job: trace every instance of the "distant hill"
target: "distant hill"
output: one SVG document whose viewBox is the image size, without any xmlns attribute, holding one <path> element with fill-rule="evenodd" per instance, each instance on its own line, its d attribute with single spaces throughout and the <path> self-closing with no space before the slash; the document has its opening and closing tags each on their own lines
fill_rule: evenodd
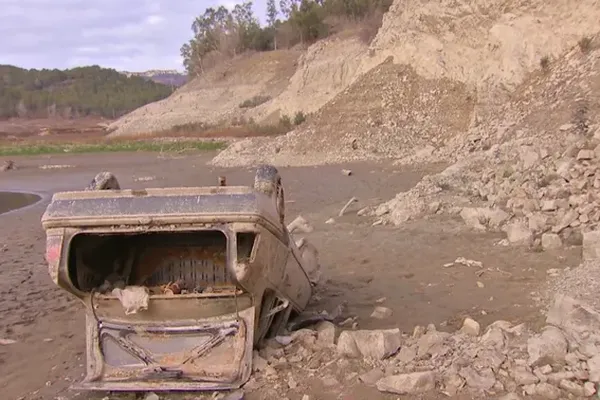
<svg viewBox="0 0 600 400">
<path fill-rule="evenodd" d="M 174 87 L 179 87 L 187 83 L 188 79 L 187 74 L 179 72 L 175 70 L 148 70 L 150 71 L 139 72 L 120 71 L 127 76 L 137 76 L 154 81 L 155 82 Z"/>
<path fill-rule="evenodd" d="M 15 117 L 28 118 L 64 117 L 69 118 L 77 118 L 87 116 L 99 116 L 109 118 L 116 118 L 144 105 L 168 97 L 173 91 L 173 86 L 158 83 L 151 79 L 133 74 L 128 76 L 113 69 L 108 69 L 97 66 L 80 67 L 67 70 L 49 69 L 29 70 L 7 65 L 0 65 L 0 119 Z"/>
</svg>

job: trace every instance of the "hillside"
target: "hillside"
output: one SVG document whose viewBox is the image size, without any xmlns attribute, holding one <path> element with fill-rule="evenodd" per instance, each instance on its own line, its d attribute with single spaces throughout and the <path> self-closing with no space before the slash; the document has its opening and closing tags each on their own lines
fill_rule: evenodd
<svg viewBox="0 0 600 400">
<path fill-rule="evenodd" d="M 540 68 L 540 61 L 546 57 L 552 61 L 574 46 L 583 37 L 597 32 L 600 10 L 595 0 L 585 0 L 574 4 L 556 0 L 547 2 L 495 0 L 483 6 L 471 0 L 452 2 L 423 2 L 415 0 L 396 0 L 383 18 L 383 24 L 369 46 L 356 35 L 336 35 L 317 42 L 298 55 L 296 66 L 283 68 L 277 90 L 268 90 L 268 83 L 278 76 L 263 73 L 277 52 L 259 53 L 234 59 L 227 64 L 222 76 L 215 72 L 189 83 L 168 99 L 145 107 L 116 121 L 112 126 L 118 136 L 143 133 L 149 129 L 148 119 L 160 124 L 156 131 L 192 121 L 212 123 L 251 118 L 256 122 L 272 123 L 281 115 L 293 116 L 296 112 L 312 113 L 307 122 L 286 136 L 277 138 L 274 145 L 261 139 L 253 139 L 234 146 L 214 162 L 253 163 L 256 154 L 260 154 L 263 161 L 290 164 L 311 164 L 347 159 L 377 158 L 382 156 L 405 157 L 420 149 L 426 154 L 467 131 L 488 113 L 495 113 L 527 76 Z M 267 100 L 251 108 L 240 108 L 239 103 L 260 95 Z M 246 58 L 251 58 L 255 74 L 243 73 Z M 357 150 L 346 145 L 355 138 L 359 142 Z M 314 143 L 321 143 L 318 153 L 314 151 Z M 430 138 L 439 136 L 442 142 L 432 142 Z M 429 112 L 428 106 L 443 113 Z M 384 66 L 389 59 L 394 66 Z M 403 83 L 411 83 L 410 91 Z"/>
<path fill-rule="evenodd" d="M 132 76 L 138 76 L 155 82 L 161 84 L 174 87 L 179 87 L 183 85 L 188 82 L 188 78 L 186 74 L 182 73 L 175 70 L 149 70 L 147 71 L 139 72 L 119 71 L 123 74 L 129 77 Z"/>
<path fill-rule="evenodd" d="M 107 69 L 96 66 L 83 67 L 66 70 L 29 70 L 7 65 L 0 65 L 0 119 L 16 117 L 25 118 L 50 118 L 54 117 L 77 118 L 88 116 L 112 118 L 118 117 L 143 105 L 168 97 L 173 92 L 170 87 L 136 76 L 128 77 L 112 69 Z"/>
</svg>

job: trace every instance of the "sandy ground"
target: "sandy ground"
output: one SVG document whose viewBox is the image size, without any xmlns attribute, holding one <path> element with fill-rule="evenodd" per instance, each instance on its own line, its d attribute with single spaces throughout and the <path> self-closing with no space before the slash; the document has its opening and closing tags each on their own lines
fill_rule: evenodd
<svg viewBox="0 0 600 400">
<path fill-rule="evenodd" d="M 438 216 L 410 223 L 400 228 L 371 226 L 372 220 L 356 216 L 356 211 L 363 206 L 383 201 L 413 186 L 424 173 L 440 170 L 441 166 L 429 166 L 418 169 L 400 169 L 391 165 L 362 163 L 310 168 L 282 168 L 281 172 L 286 190 L 288 222 L 300 213 L 314 225 L 315 231 L 307 236 L 318 248 L 326 279 L 309 306 L 313 309 L 330 310 L 347 300 L 350 313 L 357 314 L 360 328 L 381 328 L 398 327 L 408 332 L 417 324 L 435 323 L 441 330 L 456 328 L 468 314 L 484 325 L 495 320 L 526 321 L 536 324 L 542 319 L 534 300 L 546 279 L 546 269 L 579 265 L 579 250 L 569 250 L 559 253 L 535 253 L 523 248 L 498 246 L 501 235 L 470 232 L 458 221 Z M 3 399 L 101 399 L 97 395 L 79 394 L 68 389 L 69 385 L 82 377 L 84 361 L 84 318 L 82 306 L 60 290 L 51 282 L 43 258 L 45 236 L 40 224 L 40 218 L 53 191 L 83 188 L 97 172 L 105 168 L 116 173 L 123 187 L 189 186 L 215 184 L 218 175 L 226 175 L 228 184 L 251 184 L 255 171 L 251 169 L 221 169 L 204 166 L 213 154 L 192 155 L 162 158 L 157 154 L 135 154 L 42 156 L 33 158 L 13 158 L 20 169 L 0 174 L 0 191 L 25 191 L 38 193 L 43 199 L 34 205 L 0 215 L 0 337 L 17 341 L 12 345 L 0 345 L 0 389 Z M 323 390 L 307 381 L 288 393 L 288 399 L 301 399 L 303 394 L 312 394 L 311 399 L 351 399 L 400 398 L 379 393 L 374 389 L 346 387 Z M 384 297 L 383 304 L 395 312 L 388 320 L 374 320 L 369 317 L 377 300 Z M 484 270 L 464 266 L 442 267 L 460 256 L 484 262 Z M 352 195 L 360 199 L 343 218 L 337 218 L 337 212 Z M 247 399 L 270 398 L 260 391 L 248 394 Z M 352 169 L 353 175 L 348 177 L 341 174 L 341 168 Z M 41 169 L 42 165 L 59 165 L 72 167 Z M 337 220 L 333 225 L 325 223 L 331 216 Z M 135 179 L 153 177 L 148 182 Z"/>
</svg>

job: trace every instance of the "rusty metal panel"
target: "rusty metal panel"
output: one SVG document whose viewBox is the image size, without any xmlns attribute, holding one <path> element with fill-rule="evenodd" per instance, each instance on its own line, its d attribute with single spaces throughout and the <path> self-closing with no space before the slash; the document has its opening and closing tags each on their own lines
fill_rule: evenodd
<svg viewBox="0 0 600 400">
<path fill-rule="evenodd" d="M 88 367 L 85 379 L 73 387 L 77 389 L 111 391 L 152 390 L 158 391 L 175 390 L 213 390 L 238 388 L 249 379 L 251 370 L 255 307 L 250 307 L 239 312 L 239 318 L 234 314 L 215 319 L 205 319 L 197 321 L 194 325 L 183 324 L 166 326 L 158 324 L 124 324 L 103 320 L 101 325 L 95 324 L 93 318 L 88 317 Z"/>
</svg>

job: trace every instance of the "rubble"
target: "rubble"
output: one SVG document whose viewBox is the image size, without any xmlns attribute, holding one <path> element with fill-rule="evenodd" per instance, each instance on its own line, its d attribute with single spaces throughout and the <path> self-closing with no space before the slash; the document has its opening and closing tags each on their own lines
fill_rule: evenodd
<svg viewBox="0 0 600 400">
<path fill-rule="evenodd" d="M 256 379 L 265 379 L 273 385 L 273 380 L 281 380 L 280 387 L 289 388 L 302 382 L 308 365 L 309 371 L 317 372 L 324 386 L 333 387 L 355 379 L 363 385 L 374 387 L 385 393 L 420 395 L 431 392 L 443 393 L 450 397 L 466 392 L 474 398 L 486 398 L 491 393 L 504 400 L 523 399 L 520 395 L 537 396 L 542 399 L 585 398 L 595 395 L 600 378 L 600 338 L 599 332 L 600 314 L 571 298 L 558 294 L 547 313 L 546 326 L 538 332 L 532 331 L 524 324 L 513 325 L 506 321 L 497 321 L 482 329 L 477 321 L 467 317 L 460 330 L 453 332 L 441 332 L 433 325 L 415 328 L 411 335 L 401 333 L 398 329 L 376 330 L 343 330 L 335 342 L 336 324 L 325 321 L 299 331 L 276 348 L 264 348 L 254 357 L 258 362 Z"/>
<path fill-rule="evenodd" d="M 17 169 L 15 163 L 11 160 L 7 160 L 2 163 L 2 165 L 0 165 L 0 172 L 4 172 Z"/>
</svg>

